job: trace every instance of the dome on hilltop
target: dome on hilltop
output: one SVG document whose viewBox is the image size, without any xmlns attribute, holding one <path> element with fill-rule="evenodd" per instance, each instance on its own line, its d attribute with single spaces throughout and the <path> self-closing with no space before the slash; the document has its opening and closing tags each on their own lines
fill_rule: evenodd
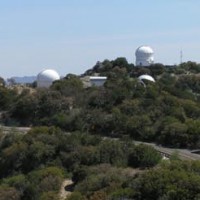
<svg viewBox="0 0 200 200">
<path fill-rule="evenodd" d="M 137 49 L 135 53 L 136 59 L 136 66 L 148 66 L 152 64 L 153 64 L 154 60 L 153 53 L 154 55 L 154 52 L 152 48 L 148 46 L 141 46 L 138 48 Z"/>
<path fill-rule="evenodd" d="M 37 76 L 37 87 L 42 88 L 47 88 L 51 86 L 53 82 L 60 79 L 60 77 L 58 73 L 54 70 L 50 69 L 48 69 L 41 71 Z"/>
</svg>

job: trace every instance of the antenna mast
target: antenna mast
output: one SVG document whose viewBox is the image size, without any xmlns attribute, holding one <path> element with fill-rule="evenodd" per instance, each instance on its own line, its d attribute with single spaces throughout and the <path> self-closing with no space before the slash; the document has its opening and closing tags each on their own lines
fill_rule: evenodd
<svg viewBox="0 0 200 200">
<path fill-rule="evenodd" d="M 182 64 L 183 57 L 183 53 L 181 48 L 180 55 L 180 64 Z"/>
</svg>

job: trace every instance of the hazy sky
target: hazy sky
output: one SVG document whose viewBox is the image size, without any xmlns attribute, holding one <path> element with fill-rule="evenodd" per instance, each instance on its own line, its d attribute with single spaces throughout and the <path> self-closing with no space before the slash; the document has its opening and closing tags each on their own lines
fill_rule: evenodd
<svg viewBox="0 0 200 200">
<path fill-rule="evenodd" d="M 180 60 L 180 50 L 183 49 L 183 61 L 193 61 L 200 62 L 200 0 L 0 0 L 0 76 L 7 77 L 14 76 L 35 75 L 42 70 L 48 68 L 52 68 L 58 71 L 61 75 L 65 75 L 69 73 L 81 74 L 87 69 L 93 67 L 97 61 L 102 61 L 105 59 L 114 59 L 118 57 L 126 57 L 130 63 L 135 63 L 135 51 L 137 47 L 144 44 L 149 45 L 155 50 L 155 61 L 165 64 L 179 64 Z"/>
</svg>

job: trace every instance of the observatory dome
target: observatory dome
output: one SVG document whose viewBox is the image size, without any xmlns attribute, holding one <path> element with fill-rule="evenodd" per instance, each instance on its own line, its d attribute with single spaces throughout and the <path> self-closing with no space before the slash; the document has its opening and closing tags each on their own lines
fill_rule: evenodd
<svg viewBox="0 0 200 200">
<path fill-rule="evenodd" d="M 154 52 L 152 48 L 148 46 L 141 46 L 138 48 L 137 49 L 135 53 L 136 59 L 136 66 L 148 66 L 152 64 L 153 64 L 154 60 L 153 53 L 154 55 Z"/>
<path fill-rule="evenodd" d="M 142 75 L 138 77 L 139 81 L 143 82 L 143 80 L 147 80 L 153 82 L 155 82 L 155 80 L 152 76 L 148 75 L 144 74 L 146 75 Z"/>
<path fill-rule="evenodd" d="M 53 82 L 60 79 L 60 77 L 58 73 L 54 70 L 50 69 L 48 69 L 41 71 L 37 76 L 37 87 L 43 88 L 47 88 L 51 86 Z"/>
</svg>

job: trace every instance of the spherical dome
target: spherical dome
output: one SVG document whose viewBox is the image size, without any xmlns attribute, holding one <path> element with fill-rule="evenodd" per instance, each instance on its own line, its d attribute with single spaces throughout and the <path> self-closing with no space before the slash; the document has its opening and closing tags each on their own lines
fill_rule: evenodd
<svg viewBox="0 0 200 200">
<path fill-rule="evenodd" d="M 42 87 L 46 88 L 50 87 L 53 82 L 60 79 L 60 77 L 58 73 L 54 70 L 50 69 L 47 69 L 42 71 L 38 74 L 37 79 L 37 87 Z"/>
<path fill-rule="evenodd" d="M 148 46 L 141 46 L 138 48 L 137 49 L 135 53 L 136 57 L 136 66 L 148 66 L 152 64 L 153 64 L 154 60 L 153 53 L 154 55 L 154 52 L 152 48 Z"/>
<path fill-rule="evenodd" d="M 152 76 L 148 75 L 144 74 L 146 75 L 142 75 L 137 78 L 141 81 L 146 80 L 153 82 L 155 82 L 155 80 Z"/>
<path fill-rule="evenodd" d="M 152 48 L 148 46 L 142 46 L 138 47 L 135 54 L 137 55 L 135 56 L 139 55 L 138 56 L 142 54 L 153 54 L 154 53 Z"/>
</svg>

